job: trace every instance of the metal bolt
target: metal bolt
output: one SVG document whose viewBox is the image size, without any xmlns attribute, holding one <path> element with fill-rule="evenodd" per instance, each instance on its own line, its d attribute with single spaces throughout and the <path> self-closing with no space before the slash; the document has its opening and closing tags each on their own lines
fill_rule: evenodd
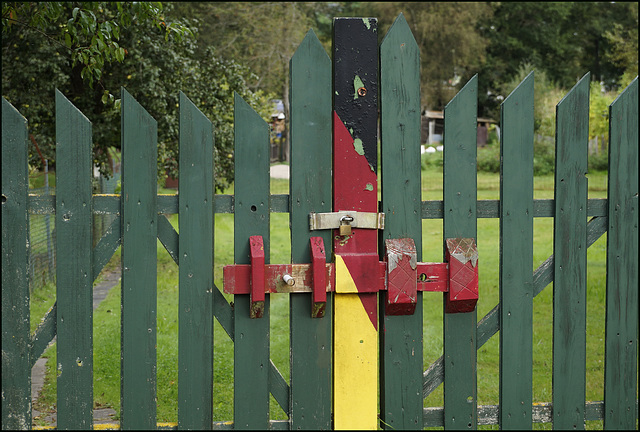
<svg viewBox="0 0 640 432">
<path fill-rule="evenodd" d="M 295 279 L 291 276 L 289 274 L 285 274 L 283 277 L 283 281 L 289 286 L 294 286 L 295 284 Z"/>
<path fill-rule="evenodd" d="M 364 97 L 367 93 L 367 89 L 364 87 L 360 87 L 357 91 L 358 95 L 362 97 Z"/>
</svg>

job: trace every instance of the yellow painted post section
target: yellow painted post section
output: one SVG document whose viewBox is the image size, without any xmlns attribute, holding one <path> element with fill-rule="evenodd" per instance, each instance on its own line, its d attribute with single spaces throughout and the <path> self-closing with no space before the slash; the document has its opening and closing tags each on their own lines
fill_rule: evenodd
<svg viewBox="0 0 640 432">
<path fill-rule="evenodd" d="M 334 430 L 376 430 L 378 426 L 377 406 L 378 392 L 378 377 L 377 369 L 378 341 L 377 332 L 366 312 L 357 292 L 355 283 L 341 257 L 336 254 L 336 293 L 334 297 L 334 370 L 333 396 Z"/>
</svg>

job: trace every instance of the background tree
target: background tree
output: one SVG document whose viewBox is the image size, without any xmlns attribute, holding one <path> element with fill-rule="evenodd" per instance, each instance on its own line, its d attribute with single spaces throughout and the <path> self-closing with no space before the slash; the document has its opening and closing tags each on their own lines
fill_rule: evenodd
<svg viewBox="0 0 640 432">
<path fill-rule="evenodd" d="M 75 3 L 61 3 L 52 10 L 40 9 L 35 12 L 22 4 L 3 5 L 2 57 L 3 61 L 2 93 L 29 121 L 29 127 L 45 157 L 55 166 L 55 144 L 54 89 L 59 88 L 93 123 L 94 161 L 106 175 L 110 172 L 107 148 L 120 148 L 118 95 L 120 86 L 125 86 L 158 122 L 159 145 L 158 168 L 160 179 L 168 169 L 173 175 L 177 175 L 178 145 L 178 91 L 184 91 L 214 123 L 217 189 L 225 187 L 233 178 L 232 148 L 233 92 L 237 92 L 256 108 L 266 104 L 260 93 L 249 90 L 245 78 L 251 75 L 248 69 L 230 60 L 221 60 L 212 49 L 204 51 L 204 55 L 197 56 L 197 28 L 187 20 L 171 22 L 164 14 L 171 15 L 171 8 L 156 7 L 151 14 L 139 13 L 132 4 L 106 3 L 93 4 Z M 111 39 L 124 54 L 116 56 L 108 54 L 109 48 L 100 44 L 95 28 L 107 28 L 105 23 L 111 23 Z M 81 29 L 75 32 L 79 39 L 68 47 L 66 32 L 59 30 L 69 26 L 70 21 Z M 41 162 L 35 148 L 30 148 L 30 164 L 40 166 Z M 30 11 L 41 16 L 38 20 L 26 21 L 19 18 Z M 90 47 L 90 53 L 83 56 L 86 45 Z"/>
</svg>

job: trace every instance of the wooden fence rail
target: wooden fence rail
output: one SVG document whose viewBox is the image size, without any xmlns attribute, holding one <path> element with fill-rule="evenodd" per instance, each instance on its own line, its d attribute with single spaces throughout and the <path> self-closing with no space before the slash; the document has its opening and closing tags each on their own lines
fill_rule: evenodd
<svg viewBox="0 0 640 432">
<path fill-rule="evenodd" d="M 55 196 L 28 195 L 28 121 L 3 98 L 2 109 L 2 429 L 31 429 L 31 369 L 53 338 L 57 336 L 57 428 L 86 430 L 93 426 L 92 284 L 118 247 L 122 246 L 121 355 L 121 429 L 156 429 L 157 239 L 179 266 L 178 422 L 163 428 L 208 429 L 329 429 L 333 427 L 333 293 L 328 292 L 325 318 L 311 318 L 312 293 L 290 295 L 290 380 L 285 380 L 270 358 L 270 300 L 266 293 L 262 318 L 251 319 L 252 295 L 236 293 L 232 307 L 213 281 L 215 213 L 234 214 L 234 264 L 252 264 L 250 237 L 262 236 L 265 265 L 270 263 L 270 213 L 289 213 L 292 264 L 311 263 L 310 238 L 322 237 L 330 264 L 335 233 L 309 230 L 309 213 L 332 212 L 333 111 L 332 63 L 313 31 L 309 31 L 290 61 L 291 120 L 291 173 L 289 194 L 271 195 L 269 187 L 269 125 L 236 93 L 235 98 L 235 195 L 214 195 L 213 125 L 182 92 L 180 96 L 180 183 L 178 196 L 156 194 L 157 123 L 125 89 L 121 89 L 122 191 L 120 195 L 91 195 L 91 122 L 56 90 L 57 187 Z M 603 420 L 606 429 L 635 429 L 637 424 L 638 292 L 638 78 L 610 105 L 608 192 L 606 199 L 587 199 L 589 73 L 557 105 L 555 187 L 554 199 L 533 200 L 533 72 L 505 99 L 500 112 L 500 200 L 477 200 L 476 133 L 478 79 L 475 75 L 445 107 L 443 200 L 421 200 L 419 49 L 402 14 L 369 60 L 379 58 L 381 193 L 379 208 L 387 220 L 378 240 L 412 238 L 417 246 L 417 261 L 421 260 L 422 219 L 443 219 L 443 238 L 476 238 L 478 218 L 500 219 L 500 303 L 478 322 L 477 312 L 444 313 L 444 355 L 423 371 L 423 325 L 422 292 L 418 292 L 416 314 L 393 316 L 385 314 L 385 292 L 379 295 L 380 423 L 382 428 L 417 429 L 428 427 L 475 429 L 480 425 L 497 424 L 504 428 L 531 429 L 534 423 L 553 423 L 555 428 L 583 428 L 586 420 Z M 585 402 L 587 248 L 607 233 L 606 320 L 604 402 Z M 28 226 L 29 214 L 55 214 L 57 230 L 57 301 L 33 335 L 29 331 Z M 532 400 L 533 335 L 533 299 L 553 281 L 553 401 L 539 405 Z M 234 343 L 234 421 L 213 422 L 214 316 Z M 477 350 L 500 331 L 499 405 L 484 406 L 477 403 Z M 533 272 L 533 221 L 537 216 L 554 219 L 553 254 Z M 92 239 L 92 214 L 114 214 L 115 218 L 101 239 Z M 424 398 L 444 383 L 444 407 L 424 409 Z M 270 394 L 288 415 L 287 421 L 269 419 Z M 356 104 L 366 85 L 360 76 L 346 102 Z M 375 19 L 343 22 L 366 31 L 375 31 Z M 180 214 L 177 233 L 164 214 Z"/>
</svg>

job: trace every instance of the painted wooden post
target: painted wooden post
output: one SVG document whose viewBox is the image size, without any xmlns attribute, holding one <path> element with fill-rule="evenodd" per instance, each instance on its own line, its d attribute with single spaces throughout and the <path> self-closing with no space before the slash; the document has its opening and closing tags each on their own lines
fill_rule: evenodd
<svg viewBox="0 0 640 432">
<path fill-rule="evenodd" d="M 263 238 L 265 264 L 269 263 L 270 195 L 269 148 L 269 132 L 267 123 L 236 93 L 234 99 L 235 173 L 234 260 L 236 264 L 251 264 L 249 238 L 255 235 Z M 269 294 L 265 295 L 263 317 L 254 319 L 250 317 L 250 294 L 234 295 L 235 340 L 234 345 L 234 429 L 267 429 L 269 418 L 269 373 L 270 369 L 269 344 Z"/>
<path fill-rule="evenodd" d="M 369 212 L 378 212 L 377 185 L 377 117 L 378 69 L 377 20 L 372 18 L 335 18 L 333 30 L 334 113 L 333 124 L 333 211 L 350 210 Z M 334 232 L 334 253 L 336 257 L 336 293 L 334 297 L 334 398 L 333 403 L 334 429 L 378 429 L 377 395 L 378 391 L 377 293 L 361 293 L 371 287 L 371 276 L 378 261 L 377 244 L 377 230 L 353 228 L 351 235 L 340 235 L 339 231 Z"/>
<path fill-rule="evenodd" d="M 474 76 L 444 109 L 444 165 L 443 202 L 444 206 L 443 225 L 443 238 L 477 238 L 476 204 L 477 200 L 476 149 L 477 91 L 478 87 L 477 76 Z M 477 391 L 476 368 L 477 315 L 475 311 L 466 313 L 444 313 L 444 428 L 461 429 L 477 429 Z"/>
<path fill-rule="evenodd" d="M 157 123 L 131 95 L 123 88 L 121 92 L 122 152 L 123 167 L 121 201 L 122 216 L 121 343 L 121 428 L 126 429 L 156 429 L 156 393 L 157 271 L 157 181 Z"/>
<path fill-rule="evenodd" d="M 213 389 L 213 268 L 214 230 L 213 196 L 214 190 L 213 147 L 213 129 L 211 123 L 184 94 L 180 91 L 180 135 L 179 232 L 179 316 L 178 427 L 186 429 L 210 429 L 212 424 Z"/>
<path fill-rule="evenodd" d="M 553 323 L 553 425 L 555 429 L 584 429 L 586 382 L 586 275 L 587 173 L 587 164 L 590 74 L 588 72 L 557 105 L 555 189 L 554 246 Z"/>
<path fill-rule="evenodd" d="M 330 212 L 332 204 L 331 173 L 332 153 L 331 144 L 332 134 L 331 63 L 328 56 L 314 32 L 310 30 L 290 60 L 290 112 L 291 156 L 290 189 L 291 262 L 302 264 L 311 263 L 310 242 L 311 236 L 323 238 L 326 260 L 331 261 L 331 231 L 317 231 L 312 233 L 309 229 L 309 212 Z M 324 318 L 311 318 L 312 293 L 297 293 L 290 296 L 290 370 L 291 390 L 289 412 L 292 429 L 331 429 L 331 401 L 332 295 L 328 292 Z"/>
<path fill-rule="evenodd" d="M 91 122 L 56 89 L 56 194 L 57 264 L 56 268 L 57 286 L 57 406 L 58 429 L 90 429 L 93 422 L 93 315 L 92 234 L 92 159 L 91 155 L 92 141 Z"/>
<path fill-rule="evenodd" d="M 2 429 L 31 429 L 31 389 L 30 322 L 28 266 L 28 138 L 27 121 L 6 99 L 2 98 L 2 283 Z"/>
<path fill-rule="evenodd" d="M 637 362 L 638 340 L 637 328 L 638 322 L 638 79 L 636 78 L 610 106 L 608 196 L 607 278 L 605 349 L 604 429 L 636 429 Z"/>
<path fill-rule="evenodd" d="M 421 173 L 420 150 L 421 127 L 420 110 L 420 54 L 419 49 L 404 16 L 400 14 L 386 35 L 380 47 L 381 159 L 382 210 L 386 215 L 383 239 L 412 238 L 416 246 L 417 260 L 421 260 L 422 243 L 421 228 Z M 423 429 L 423 408 L 422 385 L 423 351 L 422 329 L 423 317 L 422 292 L 418 291 L 415 312 L 411 315 L 392 316 L 384 314 L 386 293 L 380 295 L 381 326 L 380 337 L 380 383 L 381 387 L 380 412 L 383 427 L 397 429 Z"/>
<path fill-rule="evenodd" d="M 532 419 L 533 311 L 533 140 L 534 77 L 533 72 L 506 98 L 501 107 L 500 242 L 500 372 L 499 416 L 502 429 L 532 429 Z"/>
</svg>

